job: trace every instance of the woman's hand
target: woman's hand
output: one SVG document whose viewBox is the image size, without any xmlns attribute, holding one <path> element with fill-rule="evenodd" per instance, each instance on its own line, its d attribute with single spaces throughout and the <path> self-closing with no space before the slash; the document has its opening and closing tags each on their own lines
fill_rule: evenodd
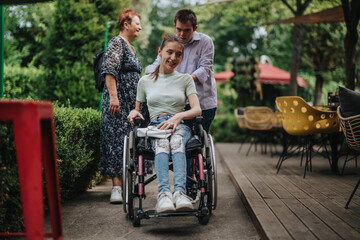
<svg viewBox="0 0 360 240">
<path fill-rule="evenodd" d="M 119 115 L 120 107 L 119 101 L 117 97 L 117 96 L 115 97 L 110 97 L 110 105 L 109 109 L 110 113 L 114 115 L 115 116 Z"/>
<path fill-rule="evenodd" d="M 118 98 L 116 85 L 116 81 L 114 76 L 110 74 L 106 74 L 105 79 L 107 89 L 108 88 L 110 100 L 109 105 L 109 110 L 111 114 L 115 116 L 119 115 L 120 109 L 119 99 Z"/>
<path fill-rule="evenodd" d="M 171 118 L 168 120 L 161 123 L 157 126 L 159 129 L 164 130 L 171 128 L 172 128 L 172 135 L 175 132 L 176 128 L 180 123 L 183 119 L 183 112 L 175 114 L 172 118 Z"/>
<path fill-rule="evenodd" d="M 129 114 L 127 118 L 130 123 L 135 126 L 135 125 L 134 121 L 133 121 L 135 117 L 139 117 L 143 120 L 145 120 L 141 113 L 138 110 L 134 109 L 135 110 L 132 110 Z"/>
</svg>

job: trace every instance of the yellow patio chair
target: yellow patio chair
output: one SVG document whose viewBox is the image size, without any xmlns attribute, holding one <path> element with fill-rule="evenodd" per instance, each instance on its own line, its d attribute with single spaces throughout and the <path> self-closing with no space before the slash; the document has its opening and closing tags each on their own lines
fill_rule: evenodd
<svg viewBox="0 0 360 240">
<path fill-rule="evenodd" d="M 351 116 L 346 118 L 342 116 L 341 109 L 340 105 L 337 109 L 338 118 L 339 118 L 341 126 L 343 132 L 348 146 L 352 149 L 358 152 L 360 151 L 360 115 Z M 348 206 L 360 183 L 360 179 L 359 179 L 344 208 L 348 208 Z M 347 156 L 344 163 L 343 171 L 344 170 L 346 162 L 347 162 Z"/>
<path fill-rule="evenodd" d="M 276 104 L 279 110 L 282 114 L 282 122 L 283 128 L 290 136 L 301 136 L 305 137 L 304 151 L 306 152 L 306 161 L 303 178 L 305 178 L 307 169 L 308 170 L 312 171 L 311 155 L 312 149 L 312 144 L 310 136 L 317 134 L 332 133 L 339 132 L 340 129 L 339 122 L 336 111 L 326 111 L 310 106 L 303 98 L 296 96 L 276 97 Z M 277 165 L 277 173 L 279 172 L 282 162 L 287 158 L 282 155 Z"/>
<path fill-rule="evenodd" d="M 252 130 L 254 134 L 253 136 L 256 140 L 252 141 L 246 155 L 248 155 L 251 148 L 255 143 L 255 149 L 257 141 L 261 143 L 264 142 L 265 144 L 261 146 L 261 152 L 266 154 L 267 141 L 270 143 L 270 148 L 271 156 L 273 156 L 272 145 L 273 145 L 276 152 L 276 149 L 273 136 L 273 132 L 269 132 L 278 128 L 279 124 L 278 120 L 273 110 L 268 107 L 262 106 L 249 106 L 244 109 L 244 115 L 246 127 L 250 130 Z"/>
</svg>

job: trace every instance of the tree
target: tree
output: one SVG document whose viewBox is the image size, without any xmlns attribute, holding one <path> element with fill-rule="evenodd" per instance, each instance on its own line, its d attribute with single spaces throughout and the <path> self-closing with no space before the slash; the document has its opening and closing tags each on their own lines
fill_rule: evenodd
<svg viewBox="0 0 360 240">
<path fill-rule="evenodd" d="M 346 79 L 345 86 L 350 89 L 355 90 L 355 79 L 357 79 L 355 69 L 356 71 L 355 59 L 356 45 L 358 41 L 358 36 L 357 27 L 359 22 L 360 14 L 360 1 L 356 0 L 352 0 L 350 5 L 349 0 L 341 0 L 343 9 L 344 15 L 347 31 L 344 41 L 345 53 L 345 69 Z"/>
<path fill-rule="evenodd" d="M 297 94 L 297 75 L 299 63 L 300 45 L 301 47 L 300 37 L 301 25 L 299 24 L 294 24 L 293 30 L 292 33 L 292 46 L 291 63 L 290 76 L 289 95 L 293 95 L 296 96 Z M 303 4 L 301 0 L 296 0 L 296 8 L 294 8 L 289 4 L 287 0 L 282 0 L 282 1 L 291 11 L 296 17 L 299 16 L 303 15 L 304 12 L 311 2 L 313 0 L 305 0 Z"/>
<path fill-rule="evenodd" d="M 37 57 L 43 48 L 43 40 L 47 33 L 53 12 L 55 8 L 55 2 L 50 3 L 34 4 L 14 6 L 5 6 L 5 47 L 4 56 L 6 60 L 5 63 L 11 65 L 18 65 L 25 67 L 31 64 L 38 67 L 41 63 Z"/>
<path fill-rule="evenodd" d="M 218 70 L 224 70 L 225 63 L 227 63 L 230 58 L 234 59 L 242 55 L 252 55 L 254 50 L 253 46 L 255 40 L 253 36 L 256 26 L 246 24 L 246 21 L 243 16 L 239 13 L 243 6 L 236 3 L 224 3 L 215 5 L 196 7 L 194 10 L 198 17 L 199 26 L 198 30 L 209 35 L 213 40 L 215 48 L 215 52 L 214 65 L 221 69 Z"/>
<path fill-rule="evenodd" d="M 313 105 L 321 105 L 321 99 L 323 84 L 328 80 L 325 76 L 327 72 L 334 70 L 338 66 L 343 65 L 344 53 L 342 41 L 345 35 L 345 26 L 341 23 L 329 23 L 325 24 L 309 24 L 303 26 L 306 31 L 304 31 L 303 44 L 304 44 L 302 60 L 310 66 L 315 73 L 316 80 Z"/>
<path fill-rule="evenodd" d="M 45 67 L 46 73 L 41 84 L 46 87 L 43 92 L 43 98 L 51 100 L 57 100 L 62 103 L 67 102 L 70 98 L 71 105 L 79 107 L 90 107 L 97 108 L 99 101 L 99 95 L 94 86 L 93 67 L 93 56 L 98 52 L 103 49 L 105 26 L 105 22 L 110 21 L 116 22 L 119 12 L 122 7 L 126 7 L 129 1 L 99 0 L 95 1 L 62 0 L 57 2 L 48 33 L 44 41 L 44 50 L 40 53 L 41 62 Z M 119 31 L 115 26 L 109 36 L 117 35 Z"/>
</svg>

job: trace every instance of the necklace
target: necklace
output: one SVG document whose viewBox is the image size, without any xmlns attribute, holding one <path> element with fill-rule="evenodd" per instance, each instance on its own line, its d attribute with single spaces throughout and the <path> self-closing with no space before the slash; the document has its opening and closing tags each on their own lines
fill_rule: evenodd
<svg viewBox="0 0 360 240">
<path fill-rule="evenodd" d="M 127 39 L 127 38 L 123 36 L 120 34 L 119 35 L 127 44 L 132 53 L 135 54 L 130 43 Z"/>
</svg>

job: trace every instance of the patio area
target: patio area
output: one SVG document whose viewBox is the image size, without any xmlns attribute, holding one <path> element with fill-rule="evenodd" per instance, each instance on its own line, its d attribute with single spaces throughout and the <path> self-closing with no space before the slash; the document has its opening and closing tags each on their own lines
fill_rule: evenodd
<svg viewBox="0 0 360 240">
<path fill-rule="evenodd" d="M 360 168 L 355 168 L 354 160 L 347 163 L 344 175 L 338 175 L 331 173 L 328 160 L 320 156 L 313 158 L 313 171 L 308 173 L 303 180 L 304 165 L 300 167 L 300 156 L 291 158 L 285 161 L 278 175 L 276 173 L 276 166 L 279 156 L 277 155 L 271 158 L 269 153 L 265 155 L 261 154 L 259 147 L 257 152 L 253 149 L 246 158 L 246 152 L 249 146 L 245 143 L 239 154 L 239 143 L 216 143 L 216 150 L 219 156 L 218 162 L 222 162 L 227 170 L 231 179 L 255 226 L 263 239 L 360 239 L 360 193 L 358 189 L 347 210 L 344 206 L 360 176 Z M 344 156 L 339 159 L 339 169 L 343 168 Z"/>
</svg>

